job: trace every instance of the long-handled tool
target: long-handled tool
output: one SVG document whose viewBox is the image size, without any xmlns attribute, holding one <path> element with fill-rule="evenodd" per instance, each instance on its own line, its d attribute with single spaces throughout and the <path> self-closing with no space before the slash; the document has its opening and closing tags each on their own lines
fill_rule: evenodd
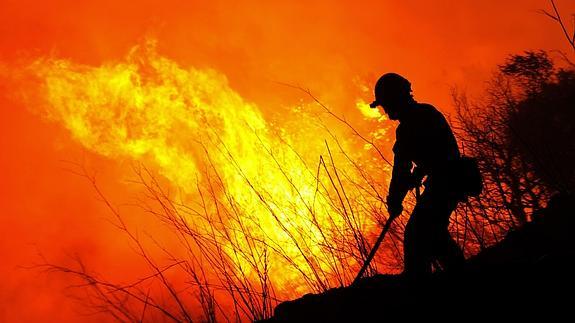
<svg viewBox="0 0 575 323">
<path fill-rule="evenodd" d="M 386 234 L 389 230 L 394 219 L 394 218 L 390 217 L 386 222 L 379 236 L 371 250 L 362 267 L 352 283 L 352 285 L 356 284 L 362 277 L 369 266 L 370 263 L 377 251 Z"/>
<path fill-rule="evenodd" d="M 371 250 L 362 267 L 352 283 L 352 285 L 356 284 L 362 277 L 369 266 L 369 265 L 376 253 L 379 247 L 385 236 L 389 230 L 392 223 L 395 217 L 389 217 L 384 226 L 379 236 Z M 416 200 L 419 201 L 421 196 L 420 191 L 420 185 L 416 185 L 415 190 Z"/>
</svg>

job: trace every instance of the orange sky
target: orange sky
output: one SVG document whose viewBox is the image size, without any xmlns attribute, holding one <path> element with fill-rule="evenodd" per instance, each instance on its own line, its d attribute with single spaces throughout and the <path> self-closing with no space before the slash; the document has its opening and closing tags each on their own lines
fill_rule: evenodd
<svg viewBox="0 0 575 323">
<path fill-rule="evenodd" d="M 158 52 L 183 66 L 214 69 L 227 76 L 231 87 L 245 99 L 260 105 L 265 115 L 271 115 L 278 109 L 307 99 L 301 93 L 277 84 L 283 82 L 298 84 L 310 89 L 338 112 L 356 121 L 362 117 L 353 107 L 358 96 L 371 99 L 358 90 L 358 85 L 371 84 L 382 72 L 397 71 L 412 80 L 416 98 L 436 105 L 443 111 L 450 112 L 450 87 L 457 86 L 477 94 L 494 69 L 507 55 L 531 49 L 562 50 L 571 54 L 557 25 L 535 11 L 550 6 L 543 0 L 484 1 L 304 1 L 162 1 L 49 1 L 3 0 L 0 4 L 0 187 L 0 322 L 54 321 L 63 322 L 97 321 L 97 317 L 81 316 L 83 310 L 65 296 L 66 277 L 18 268 L 38 262 L 38 250 L 55 262 L 69 262 L 67 255 L 77 253 L 100 271 L 121 279 L 126 268 L 138 268 L 129 247 L 107 220 L 109 216 L 86 181 L 65 171 L 65 161 L 86 160 L 98 170 L 100 183 L 119 202 L 127 191 L 119 179 L 127 165 L 88 152 L 75 142 L 61 125 L 45 121 L 22 102 L 12 83 L 15 68 L 32 59 L 50 55 L 93 66 L 123 58 L 132 47 L 147 37 L 158 39 Z M 566 14 L 575 12 L 575 2 L 567 0 L 557 0 L 558 7 Z"/>
</svg>

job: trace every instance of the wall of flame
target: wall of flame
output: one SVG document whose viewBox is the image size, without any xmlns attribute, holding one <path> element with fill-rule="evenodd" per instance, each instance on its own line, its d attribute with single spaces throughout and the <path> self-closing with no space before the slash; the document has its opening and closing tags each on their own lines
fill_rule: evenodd
<svg viewBox="0 0 575 323">
<path fill-rule="evenodd" d="M 230 193 L 256 214 L 265 214 L 223 150 L 228 149 L 239 167 L 277 202 L 279 213 L 289 207 L 280 203 L 297 201 L 271 156 L 278 156 L 306 195 L 313 191 L 313 176 L 301 175 L 302 163 L 292 152 L 292 147 L 311 162 L 326 154 L 324 140 L 331 140 L 304 111 L 313 111 L 313 104 L 304 94 L 277 82 L 301 85 L 312 90 L 315 95 L 365 133 L 378 136 L 383 149 L 391 139 L 385 130 L 392 125 L 364 106 L 371 98 L 369 87 L 381 72 L 395 70 L 411 78 L 417 99 L 436 104 L 443 112 L 450 112 L 449 88 L 456 84 L 476 94 L 495 66 L 508 54 L 535 48 L 568 50 L 556 25 L 535 12 L 548 4 L 543 1 L 414 1 L 394 2 L 390 1 L 337 3 L 326 1 L 299 2 L 219 1 L 192 2 L 182 1 L 8 1 L 0 3 L 0 128 L 1 166 L 0 267 L 0 321 L 101 321 L 102 317 L 82 315 L 89 310 L 68 299 L 64 287 L 71 283 L 66 276 L 46 275 L 24 268 L 38 262 L 38 252 L 53 262 L 70 263 L 70 255 L 79 254 L 90 267 L 117 281 L 127 280 L 146 270 L 123 236 L 108 222 L 109 214 L 85 180 L 70 173 L 69 161 L 80 162 L 97 171 L 98 184 L 117 204 L 133 204 L 130 198 L 141 191 L 130 184 L 133 162 L 142 162 L 154 170 L 184 199 L 194 200 L 195 184 L 207 181 L 202 177 L 207 147 Z M 343 127 L 327 117 L 327 123 L 351 156 L 368 164 L 375 157 Z M 126 207 L 131 225 L 145 228 L 158 236 L 170 235 L 162 229 L 154 227 L 144 212 Z M 281 241 L 276 225 L 270 221 L 263 233 Z M 561 9 L 570 13 L 575 9 L 570 1 L 557 1 Z M 339 154 L 334 162 L 343 166 L 345 158 Z M 293 277 L 277 271 L 287 284 Z M 305 291 L 296 282 L 294 295 Z M 319 239 L 311 229 L 307 238 Z M 286 219 L 295 215 L 284 211 Z"/>
</svg>

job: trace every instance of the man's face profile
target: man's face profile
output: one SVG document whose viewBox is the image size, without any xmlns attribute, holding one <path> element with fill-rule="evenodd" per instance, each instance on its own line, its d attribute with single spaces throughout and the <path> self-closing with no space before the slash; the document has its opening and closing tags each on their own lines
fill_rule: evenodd
<svg viewBox="0 0 575 323">
<path fill-rule="evenodd" d="M 388 116 L 390 120 L 398 120 L 399 116 L 400 105 L 396 101 L 398 100 L 394 100 L 388 96 L 387 95 L 387 99 L 381 98 L 381 100 L 377 99 L 380 103 L 380 105 L 384 111 Z"/>
</svg>

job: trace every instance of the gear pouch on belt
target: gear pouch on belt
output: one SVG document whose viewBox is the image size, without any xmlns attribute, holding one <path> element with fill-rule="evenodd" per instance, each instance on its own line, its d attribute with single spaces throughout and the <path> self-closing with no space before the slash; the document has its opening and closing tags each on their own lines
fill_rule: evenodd
<svg viewBox="0 0 575 323">
<path fill-rule="evenodd" d="M 465 197 L 472 196 L 476 196 L 480 195 L 483 189 L 483 179 L 476 159 L 468 156 L 463 156 L 455 163 L 452 175 L 454 176 L 454 180 L 459 192 Z"/>
</svg>

